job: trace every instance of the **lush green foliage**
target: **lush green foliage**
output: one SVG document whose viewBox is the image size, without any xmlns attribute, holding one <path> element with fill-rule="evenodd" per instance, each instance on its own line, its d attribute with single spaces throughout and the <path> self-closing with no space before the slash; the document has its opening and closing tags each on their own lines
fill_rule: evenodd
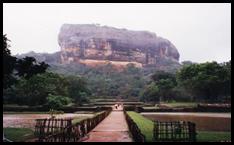
<svg viewBox="0 0 234 145">
<path fill-rule="evenodd" d="M 109 98 L 114 98 L 118 97 L 127 98 L 132 98 L 130 97 L 138 98 L 141 91 L 146 83 L 147 79 L 147 77 L 145 77 L 145 73 L 144 70 L 137 68 L 133 65 L 129 64 L 127 68 L 126 68 L 122 71 L 118 71 L 112 68 L 114 67 L 110 64 L 108 64 L 104 66 L 99 66 L 95 68 L 91 68 L 80 64 L 70 64 L 68 65 L 60 65 L 62 66 L 55 65 L 51 65 L 51 66 L 50 70 L 54 72 L 66 75 L 81 76 L 85 79 L 89 88 L 90 92 L 91 92 L 93 97 L 104 98 L 108 99 Z"/>
<path fill-rule="evenodd" d="M 68 97 L 61 96 L 57 96 L 49 94 L 47 98 L 46 99 L 46 106 L 47 104 L 48 108 L 55 109 L 59 109 L 63 107 L 65 105 L 69 104 L 71 101 L 72 100 Z"/>
<path fill-rule="evenodd" d="M 3 79 L 4 77 L 4 83 L 3 88 L 5 89 L 10 87 L 17 81 L 17 77 L 23 77 L 27 79 L 37 74 L 44 73 L 49 66 L 49 65 L 43 62 L 39 63 L 37 62 L 35 58 L 31 57 L 26 57 L 22 59 L 18 59 L 15 57 L 11 56 L 10 50 L 9 49 L 10 45 L 8 43 L 10 40 L 5 36 L 7 35 L 3 35 L 3 66 L 4 74 Z"/>
<path fill-rule="evenodd" d="M 221 97 L 230 95 L 231 75 L 231 70 L 230 65 L 231 67 L 231 60 L 230 62 L 223 64 L 219 64 L 216 62 L 210 62 L 198 64 L 194 64 L 187 66 L 183 67 L 182 69 L 178 71 L 177 75 L 177 79 L 180 85 L 187 89 L 192 96 L 197 100 L 201 100 L 218 101 L 222 99 Z"/>
<path fill-rule="evenodd" d="M 4 64 L 3 62 L 4 70 L 4 79 L 3 100 L 5 104 L 10 104 L 29 105 L 33 106 L 38 105 L 44 105 L 53 109 L 60 108 L 64 105 L 66 105 L 72 101 L 73 99 L 76 103 L 81 104 L 81 102 L 85 101 L 87 96 L 90 95 L 88 90 L 86 81 L 82 78 L 77 76 L 73 76 L 65 77 L 62 75 L 50 72 L 46 72 L 49 65 L 43 62 L 38 63 L 35 58 L 31 57 L 26 57 L 21 59 L 17 59 L 11 55 L 9 48 L 8 40 L 6 36 L 7 35 L 3 35 L 3 41 L 4 43 L 3 48 L 3 52 Z"/>
<path fill-rule="evenodd" d="M 76 102 L 74 103 L 81 104 L 83 102 L 87 102 L 88 100 L 87 101 L 87 96 L 90 95 L 90 92 L 88 88 L 87 87 L 87 82 L 83 79 L 81 77 L 75 76 L 70 76 L 66 78 L 68 81 L 68 93 L 71 98 Z"/>
<path fill-rule="evenodd" d="M 67 96 L 67 92 L 66 87 L 67 89 L 67 83 L 64 77 L 61 76 L 57 74 L 51 73 L 43 73 L 45 74 L 40 74 L 32 76 L 32 77 L 27 80 L 23 78 L 18 81 L 16 85 L 15 85 L 9 89 L 5 96 L 5 101 L 10 103 L 15 103 L 25 105 L 42 105 L 46 103 L 46 98 L 47 98 L 49 94 Z"/>
<path fill-rule="evenodd" d="M 73 100 L 76 102 L 83 102 L 86 98 L 86 92 L 88 92 L 88 90 L 82 78 L 74 77 L 71 76 L 68 78 L 58 74 L 48 72 L 48 73 L 39 74 L 35 75 L 28 79 L 23 79 L 25 78 L 20 79 L 17 84 L 7 90 L 6 90 L 4 99 L 6 103 L 14 103 L 24 105 L 46 105 L 47 107 L 51 107 L 54 109 L 59 108 L 64 105 L 66 105 L 72 101 Z M 81 97 L 82 98 L 77 98 L 77 97 Z"/>
<path fill-rule="evenodd" d="M 177 71 L 176 75 L 165 72 L 157 72 L 152 75 L 152 79 L 150 84 L 146 86 L 142 94 L 142 100 L 147 101 L 159 101 L 157 100 L 166 101 L 176 100 L 183 101 L 206 101 L 211 102 L 226 101 L 230 101 L 230 98 L 228 98 L 231 94 L 230 95 L 231 89 L 231 61 L 225 63 L 219 64 L 216 62 L 210 62 L 198 64 L 188 64 L 184 65 L 181 69 Z"/>
<path fill-rule="evenodd" d="M 159 94 L 159 89 L 157 85 L 156 86 L 154 82 L 153 82 L 149 85 L 147 85 L 141 95 L 141 100 L 143 100 L 149 102 L 156 102 L 160 101 Z"/>
<path fill-rule="evenodd" d="M 141 69 L 136 67 L 132 64 L 128 64 L 122 71 L 115 70 L 110 63 L 106 65 L 93 68 L 88 67 L 84 65 L 75 63 L 66 65 L 60 64 L 51 64 L 50 67 L 43 62 L 39 63 L 32 57 L 26 57 L 21 59 L 17 59 L 10 54 L 9 46 L 7 37 L 3 34 L 3 39 L 4 43 L 3 47 L 4 71 L 4 82 L 3 97 L 4 103 L 13 103 L 31 105 L 43 105 L 47 103 L 49 94 L 56 96 L 62 96 L 71 98 L 76 104 L 82 104 L 82 102 L 88 102 L 88 97 L 97 98 L 117 98 L 130 99 L 128 98 L 140 99 L 143 101 L 155 102 L 162 101 L 170 101 L 174 100 L 179 101 L 219 101 L 226 100 L 230 101 L 231 79 L 231 61 L 225 63 L 219 64 L 216 62 L 210 62 L 198 64 L 187 61 L 182 62 L 183 67 L 176 72 L 174 68 L 168 72 L 159 71 L 159 68 L 147 67 Z M 157 63 L 170 63 L 168 62 L 159 62 Z M 52 73 L 48 73 L 48 69 Z"/>
<path fill-rule="evenodd" d="M 147 86 L 146 87 L 142 94 L 142 98 L 140 99 L 147 101 L 154 101 L 154 102 L 161 101 L 167 101 L 173 99 L 172 96 L 173 96 L 175 91 L 173 90 L 176 86 L 176 79 L 174 74 L 166 72 L 158 71 L 157 72 L 153 74 L 151 78 L 152 78 L 152 82 Z M 147 100 L 147 98 L 151 98 L 153 99 L 149 99 Z"/>
<path fill-rule="evenodd" d="M 37 62 L 35 58 L 31 57 L 24 57 L 26 58 L 19 59 L 17 60 L 16 67 L 17 72 L 16 75 L 20 76 L 18 77 L 23 77 L 27 79 L 28 79 L 34 75 L 44 73 L 49 66 L 49 65 L 43 62 L 39 63 Z"/>
<path fill-rule="evenodd" d="M 3 35 L 3 87 L 4 89 L 9 87 L 13 84 L 14 84 L 16 80 L 14 76 L 13 75 L 13 71 L 15 67 L 16 59 L 15 57 L 11 56 L 10 50 L 8 48 L 11 46 L 7 43 L 10 41 L 6 36 L 7 35 Z"/>
<path fill-rule="evenodd" d="M 33 102 L 36 104 L 38 104 L 34 101 L 38 101 L 39 105 L 43 99 L 43 98 L 38 99 L 38 90 L 32 90 L 37 88 L 38 87 L 34 85 L 35 81 L 39 81 L 35 79 L 36 78 L 30 80 L 29 82 L 24 79 L 29 79 L 38 74 L 41 74 L 45 72 L 48 67 L 48 65 L 43 62 L 39 63 L 35 60 L 35 58 L 30 57 L 26 57 L 22 59 L 18 59 L 15 57 L 11 56 L 10 50 L 9 49 L 10 45 L 8 43 L 9 41 L 5 34 L 4 36 L 3 34 L 3 63 L 4 69 L 3 82 L 3 99 L 4 103 L 12 102 L 16 102 L 19 103 L 25 101 L 26 103 L 29 102 Z M 40 100 L 31 101 L 33 100 L 24 100 L 25 98 L 28 99 L 26 96 L 32 96 L 33 94 L 34 92 L 36 97 L 35 98 Z M 18 95 L 22 95 L 20 94 L 24 95 L 20 99 Z M 19 89 L 21 88 L 25 89 L 23 90 Z M 42 83 L 44 82 L 39 82 Z"/>
</svg>

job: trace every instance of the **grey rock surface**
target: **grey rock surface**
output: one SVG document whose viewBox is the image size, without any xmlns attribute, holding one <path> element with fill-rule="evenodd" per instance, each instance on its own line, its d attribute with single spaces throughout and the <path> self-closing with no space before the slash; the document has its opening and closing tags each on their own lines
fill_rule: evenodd
<svg viewBox="0 0 234 145">
<path fill-rule="evenodd" d="M 118 29 L 113 27 L 96 25 L 94 24 L 65 24 L 61 27 L 58 38 L 58 42 L 61 48 L 62 53 L 61 54 L 62 63 L 73 61 L 78 61 L 81 59 L 106 60 L 115 61 L 126 61 L 142 63 L 144 65 L 154 65 L 162 59 L 170 59 L 171 61 L 178 62 L 179 60 L 179 53 L 175 46 L 168 40 L 158 36 L 154 33 L 146 31 L 133 31 L 125 29 Z"/>
</svg>

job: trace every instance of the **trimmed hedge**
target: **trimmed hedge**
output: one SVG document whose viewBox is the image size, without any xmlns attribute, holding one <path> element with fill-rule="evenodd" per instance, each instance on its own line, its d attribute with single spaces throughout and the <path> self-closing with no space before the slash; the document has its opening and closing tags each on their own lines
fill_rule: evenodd
<svg viewBox="0 0 234 145">
<path fill-rule="evenodd" d="M 50 110 L 50 109 L 44 106 L 3 106 L 3 112 L 46 112 Z M 59 110 L 64 112 L 65 113 L 72 113 L 78 111 L 89 111 L 96 112 L 105 110 L 111 107 L 96 107 L 98 106 L 92 107 L 75 107 L 70 106 L 68 107 L 64 107 L 57 110 Z"/>
<path fill-rule="evenodd" d="M 48 111 L 50 110 L 46 108 L 41 106 L 3 106 L 3 112 L 7 111 L 10 112 L 43 112 Z"/>
</svg>

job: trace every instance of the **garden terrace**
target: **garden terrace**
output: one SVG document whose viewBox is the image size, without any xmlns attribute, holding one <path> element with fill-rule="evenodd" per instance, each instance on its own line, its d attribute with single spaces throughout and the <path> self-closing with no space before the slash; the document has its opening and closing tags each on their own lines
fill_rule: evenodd
<svg viewBox="0 0 234 145">
<path fill-rule="evenodd" d="M 127 111 L 127 113 L 137 125 L 141 132 L 146 138 L 146 142 L 151 142 L 155 141 L 154 138 L 154 124 L 153 120 L 151 120 L 145 117 L 138 113 L 131 111 Z M 231 132 L 229 131 L 214 131 L 208 130 L 204 131 L 198 129 L 196 132 L 197 132 L 197 137 L 196 137 L 198 142 L 208 142 L 206 141 L 212 142 L 229 141 L 231 141 Z M 178 119 L 175 120 L 178 121 Z"/>
<path fill-rule="evenodd" d="M 91 118 L 85 119 L 81 121 L 76 123 L 72 123 L 72 119 L 64 120 L 60 120 L 60 124 L 56 124 L 59 121 L 54 119 L 48 120 L 47 126 L 45 123 L 47 120 L 37 120 L 37 124 L 36 126 L 35 133 L 38 138 L 38 141 L 47 142 L 73 142 L 80 141 L 80 139 L 86 135 L 89 132 L 99 123 L 107 116 L 108 116 L 111 110 L 109 108 L 108 110 L 98 114 Z M 52 125 L 49 123 L 51 120 L 52 124 Z M 63 122 L 65 121 L 66 123 L 64 124 Z M 55 124 L 53 124 L 54 121 Z M 57 129 L 59 128 L 60 130 Z"/>
</svg>

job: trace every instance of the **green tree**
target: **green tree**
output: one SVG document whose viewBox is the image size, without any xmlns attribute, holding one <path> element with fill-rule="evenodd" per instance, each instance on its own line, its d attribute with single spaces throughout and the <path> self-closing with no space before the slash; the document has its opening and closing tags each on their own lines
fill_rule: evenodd
<svg viewBox="0 0 234 145">
<path fill-rule="evenodd" d="M 134 74 L 139 73 L 140 69 L 135 66 L 136 65 L 132 63 L 128 63 L 130 64 L 127 64 L 126 68 L 124 69 L 123 73 L 128 74 Z"/>
<path fill-rule="evenodd" d="M 228 97 L 231 97 L 231 60 L 222 64 L 221 65 L 223 68 L 224 73 L 226 74 L 224 79 L 223 81 L 222 90 L 222 94 L 228 98 Z M 228 99 L 230 102 L 230 98 Z"/>
<path fill-rule="evenodd" d="M 159 90 L 160 101 L 161 100 L 167 101 L 173 99 L 173 88 L 175 88 L 177 84 L 175 75 L 170 73 L 161 71 L 158 71 L 152 75 L 152 78 L 155 83 L 156 87 L 157 86 Z"/>
<path fill-rule="evenodd" d="M 65 105 L 69 104 L 71 102 L 71 98 L 63 96 L 51 95 L 50 93 L 46 99 L 46 106 L 51 109 L 59 110 L 60 109 Z"/>
<path fill-rule="evenodd" d="M 10 46 L 8 42 L 11 41 L 7 38 L 6 34 L 4 35 L 3 36 L 3 87 L 4 89 L 8 88 L 13 84 L 16 82 L 16 78 L 14 76 L 13 72 L 15 67 L 16 61 L 16 57 L 11 56 L 11 53 L 9 49 Z"/>
<path fill-rule="evenodd" d="M 200 100 L 209 101 L 218 101 L 220 97 L 229 92 L 230 88 L 230 75 L 228 69 L 225 69 L 225 65 L 223 66 L 219 64 L 216 62 L 206 62 L 208 63 L 194 64 L 188 66 L 184 66 L 177 74 L 177 79 L 180 85 L 182 86 L 189 91 L 189 93 L 193 95 L 196 99 Z"/>
<path fill-rule="evenodd" d="M 22 59 L 18 59 L 16 64 L 16 68 L 17 72 L 16 74 L 20 77 L 24 77 L 24 78 L 28 79 L 34 75 L 42 73 L 45 73 L 46 69 L 50 66 L 49 65 L 43 62 L 39 63 L 38 63 L 34 57 L 26 57 Z"/>
<path fill-rule="evenodd" d="M 176 85 L 176 83 L 170 79 L 160 79 L 156 84 L 157 88 L 158 86 L 159 91 L 160 101 L 162 100 L 163 101 L 168 101 L 173 99 L 174 93 L 173 89 Z"/>
<path fill-rule="evenodd" d="M 38 74 L 37 76 L 41 77 L 47 85 L 48 90 L 48 94 L 56 95 L 69 96 L 68 93 L 68 87 L 69 83 L 66 77 L 60 74 L 49 72 L 47 72 L 43 74 Z"/>
<path fill-rule="evenodd" d="M 68 84 L 68 93 L 71 98 L 74 99 L 75 103 L 79 104 L 80 105 L 83 103 L 81 102 L 87 101 L 87 96 L 90 95 L 90 92 L 88 88 L 87 87 L 87 83 L 83 78 L 76 76 L 69 76 L 68 78 L 67 76 Z"/>
<path fill-rule="evenodd" d="M 14 102 L 16 103 L 24 105 L 44 105 L 46 102 L 46 98 L 47 98 L 49 94 L 54 95 L 64 96 L 68 96 L 67 89 L 67 83 L 66 79 L 62 76 L 57 74 L 51 73 L 45 73 L 43 74 L 39 74 L 35 75 L 28 79 L 21 78 L 17 83 L 12 91 L 14 92 L 15 96 L 12 96 L 12 98 L 18 102 Z"/>
<path fill-rule="evenodd" d="M 183 66 L 188 65 L 195 64 L 191 61 L 182 61 L 181 63 Z"/>
<path fill-rule="evenodd" d="M 50 92 L 49 89 L 50 84 L 47 84 L 44 77 L 42 76 L 34 76 L 27 80 L 23 78 L 19 80 L 19 81 L 16 85 L 16 90 L 15 95 L 17 95 L 18 101 L 17 103 L 23 105 L 42 105 L 46 103 L 46 98 Z"/>
<path fill-rule="evenodd" d="M 151 102 L 155 102 L 155 103 L 160 101 L 159 93 L 159 89 L 157 85 L 153 82 L 151 84 L 147 85 L 143 91 L 142 91 L 140 96 L 142 97 L 140 99 L 143 101 Z"/>
<path fill-rule="evenodd" d="M 9 49 L 10 46 L 8 42 L 11 41 L 7 38 L 6 34 L 4 35 L 3 36 L 3 78 L 3 89 L 6 89 L 10 87 L 17 82 L 17 78 L 23 77 L 27 79 L 33 76 L 34 75 L 41 73 L 44 73 L 49 66 L 49 65 L 44 62 L 38 63 L 35 58 L 31 57 L 26 57 L 22 59 L 18 59 L 15 57 L 11 56 L 11 53 Z M 6 90 L 2 91 L 5 93 Z"/>
<path fill-rule="evenodd" d="M 174 82 L 176 82 L 176 78 L 174 74 L 168 72 L 160 71 L 156 71 L 151 77 L 154 82 L 157 82 L 164 79 L 169 79 L 173 81 Z"/>
</svg>

